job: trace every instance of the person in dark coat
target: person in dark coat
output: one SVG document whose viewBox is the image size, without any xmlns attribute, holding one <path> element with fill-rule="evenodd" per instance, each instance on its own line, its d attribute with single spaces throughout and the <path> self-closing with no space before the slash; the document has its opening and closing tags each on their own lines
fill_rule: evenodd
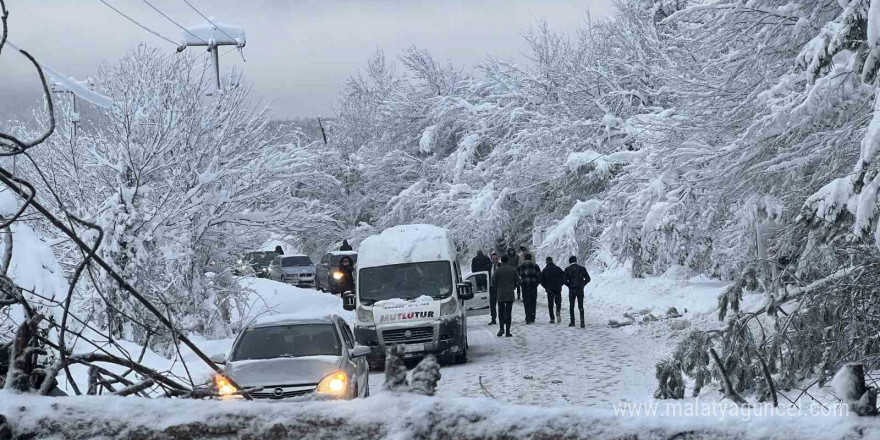
<svg viewBox="0 0 880 440">
<path fill-rule="evenodd" d="M 344 239 L 341 246 L 340 247 L 340 251 L 351 251 L 353 250 L 352 246 L 348 243 L 347 239 Z"/>
<path fill-rule="evenodd" d="M 508 258 L 508 264 L 515 269 L 518 269 L 520 260 L 516 252 L 513 248 L 508 248 L 506 255 Z M 522 288 L 518 287 L 516 293 L 516 301 L 522 301 L 521 294 L 521 289 Z"/>
<path fill-rule="evenodd" d="M 491 270 L 492 262 L 489 257 L 484 254 L 482 250 L 478 250 L 476 256 L 472 259 L 471 272 L 476 273 Z"/>
<path fill-rule="evenodd" d="M 550 316 L 550 323 L 561 323 L 561 312 L 562 296 L 561 292 L 566 279 L 564 271 L 554 263 L 552 257 L 547 257 L 545 267 L 541 273 L 541 284 L 544 288 L 547 294 L 548 307 Z M 554 316 L 554 304 L 556 313 Z"/>
<path fill-rule="evenodd" d="M 498 252 L 492 252 L 491 257 L 491 264 L 489 272 L 490 285 L 489 292 L 489 302 L 491 317 L 491 321 L 488 325 L 492 325 L 496 324 L 497 314 L 497 288 L 490 282 L 493 276 L 502 263 L 501 263 Z"/>
<path fill-rule="evenodd" d="M 570 256 L 569 261 L 570 265 L 564 270 L 565 278 L 565 284 L 569 290 L 570 316 L 570 322 L 569 327 L 575 327 L 575 322 L 574 309 L 576 300 L 580 314 L 580 323 L 582 328 L 585 327 L 583 303 L 584 297 L 584 289 L 591 279 L 586 268 L 578 264 L 576 256 Z"/>
<path fill-rule="evenodd" d="M 278 244 L 275 248 L 275 253 L 279 254 L 280 255 L 284 255 L 284 253 L 282 247 L 279 245 Z"/>
<path fill-rule="evenodd" d="M 537 290 L 541 282 L 541 268 L 534 262 L 531 253 L 526 253 L 523 258 L 524 260 L 518 268 L 524 308 L 525 308 L 526 324 L 531 324 L 535 322 L 536 316 Z"/>
<path fill-rule="evenodd" d="M 509 257 L 506 255 L 501 257 L 501 264 L 492 276 L 492 285 L 495 287 L 497 294 L 499 321 L 500 329 L 497 335 L 511 337 L 510 331 L 512 316 L 512 306 L 515 299 L 515 292 L 520 282 L 518 273 L 516 269 L 509 265 Z"/>
<path fill-rule="evenodd" d="M 338 281 L 340 294 L 349 291 L 355 291 L 354 276 L 354 264 L 352 258 L 346 255 L 341 258 L 339 262 L 339 271 L 343 274 L 342 278 Z"/>
</svg>

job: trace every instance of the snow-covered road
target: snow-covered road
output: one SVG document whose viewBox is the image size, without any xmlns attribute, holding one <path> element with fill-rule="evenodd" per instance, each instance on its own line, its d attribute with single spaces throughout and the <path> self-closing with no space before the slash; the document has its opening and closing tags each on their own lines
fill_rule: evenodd
<svg viewBox="0 0 880 440">
<path fill-rule="evenodd" d="M 591 307 L 587 308 L 586 329 L 567 327 L 568 318 L 564 316 L 564 324 L 550 324 L 546 301 L 539 299 L 537 324 L 524 325 L 524 310 L 520 302 L 515 303 L 511 338 L 495 336 L 499 327 L 489 324 L 489 315 L 469 317 L 469 360 L 467 364 L 444 366 L 438 394 L 444 396 L 485 396 L 487 392 L 496 399 L 504 402 L 548 406 L 580 405 L 610 408 L 610 403 L 620 401 L 622 397 L 642 401 L 649 398 L 654 385 L 653 364 L 662 353 L 657 346 L 621 331 L 607 326 L 607 311 Z M 380 390 L 384 379 L 382 373 L 374 373 L 371 377 L 371 389 Z M 565 305 L 562 312 L 567 315 L 569 309 Z"/>
</svg>

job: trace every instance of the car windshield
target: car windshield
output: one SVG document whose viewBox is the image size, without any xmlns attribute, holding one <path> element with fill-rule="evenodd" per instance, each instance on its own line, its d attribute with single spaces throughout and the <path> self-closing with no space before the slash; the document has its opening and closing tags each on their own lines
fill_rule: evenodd
<svg viewBox="0 0 880 440">
<path fill-rule="evenodd" d="M 404 299 L 413 299 L 423 296 L 428 296 L 438 299 L 449 297 L 453 290 L 451 275 L 451 267 L 449 261 L 433 261 L 382 266 L 360 269 L 358 291 L 360 300 L 369 304 L 382 300 L 397 298 Z"/>
<path fill-rule="evenodd" d="M 305 256 L 291 256 L 282 258 L 281 265 L 283 267 L 311 266 L 312 262 L 309 257 Z"/>
<path fill-rule="evenodd" d="M 347 256 L 351 259 L 353 263 L 357 263 L 357 254 L 352 254 L 350 255 L 333 255 L 331 259 L 331 266 L 335 267 L 339 267 L 339 264 L 342 258 Z"/>
<path fill-rule="evenodd" d="M 252 252 L 246 254 L 244 260 L 251 263 L 256 264 L 267 265 L 271 263 L 272 259 L 276 257 L 278 254 L 272 251 L 266 252 Z"/>
<path fill-rule="evenodd" d="M 340 355 L 342 347 L 333 324 L 302 324 L 266 327 L 248 328 L 239 339 L 233 352 L 231 361 L 270 359 L 279 358 L 325 355 Z"/>
</svg>

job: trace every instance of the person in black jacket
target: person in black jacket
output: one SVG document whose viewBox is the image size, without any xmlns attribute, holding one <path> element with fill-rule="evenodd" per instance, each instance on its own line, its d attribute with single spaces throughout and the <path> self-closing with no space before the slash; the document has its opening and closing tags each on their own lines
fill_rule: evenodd
<svg viewBox="0 0 880 440">
<path fill-rule="evenodd" d="M 486 271 L 490 271 L 492 266 L 492 262 L 489 257 L 484 254 L 482 250 L 478 250 L 476 256 L 472 259 L 471 272 L 476 273 Z"/>
<path fill-rule="evenodd" d="M 354 263 L 351 257 L 346 255 L 341 258 L 339 262 L 339 271 L 343 274 L 342 278 L 338 280 L 339 292 L 342 293 L 355 290 L 354 275 Z"/>
<path fill-rule="evenodd" d="M 340 247 L 340 251 L 351 251 L 353 250 L 352 246 L 348 243 L 347 239 L 344 239 L 341 246 Z"/>
<path fill-rule="evenodd" d="M 550 316 L 550 323 L 561 323 L 561 312 L 562 296 L 561 292 L 566 279 L 564 271 L 554 263 L 552 257 L 547 257 L 545 267 L 541 273 L 541 284 L 544 288 L 547 294 L 548 307 Z M 556 313 L 554 316 L 554 304 Z"/>
<path fill-rule="evenodd" d="M 284 255 L 284 253 L 282 247 L 279 245 L 278 244 L 275 248 L 275 252 L 280 255 Z"/>
<path fill-rule="evenodd" d="M 490 272 L 492 267 L 492 261 L 484 254 L 482 250 L 478 250 L 476 256 L 472 259 L 471 272 L 475 274 L 479 272 Z M 485 285 L 484 282 L 488 282 L 481 278 L 477 278 L 477 284 L 475 287 L 479 290 L 488 289 L 489 286 Z"/>
<path fill-rule="evenodd" d="M 574 309 L 576 300 L 580 314 L 580 323 L 582 328 L 585 327 L 583 303 L 584 297 L 584 288 L 591 280 L 586 268 L 577 263 L 577 256 L 571 256 L 569 260 L 570 265 L 564 270 L 565 278 L 565 284 L 569 290 L 570 314 L 570 322 L 569 327 L 575 327 L 575 322 Z"/>
</svg>

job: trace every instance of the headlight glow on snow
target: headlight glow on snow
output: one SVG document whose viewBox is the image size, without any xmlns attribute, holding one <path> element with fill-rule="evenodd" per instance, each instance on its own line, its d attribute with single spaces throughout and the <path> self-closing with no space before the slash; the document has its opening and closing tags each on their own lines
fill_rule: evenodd
<svg viewBox="0 0 880 440">
<path fill-rule="evenodd" d="M 339 280 L 343 278 L 344 274 L 340 271 L 334 271 L 333 273 L 333 277 L 335 280 Z"/>
<path fill-rule="evenodd" d="M 345 391 L 347 383 L 347 376 L 345 372 L 341 371 L 337 371 L 323 378 L 318 385 L 316 392 L 322 394 L 331 394 L 335 395 L 343 393 Z"/>
<path fill-rule="evenodd" d="M 221 396 L 227 396 L 231 395 L 236 394 L 236 388 L 229 383 L 228 379 L 223 376 L 218 374 L 219 375 L 215 375 L 215 383 L 217 387 L 218 391 Z"/>
</svg>

